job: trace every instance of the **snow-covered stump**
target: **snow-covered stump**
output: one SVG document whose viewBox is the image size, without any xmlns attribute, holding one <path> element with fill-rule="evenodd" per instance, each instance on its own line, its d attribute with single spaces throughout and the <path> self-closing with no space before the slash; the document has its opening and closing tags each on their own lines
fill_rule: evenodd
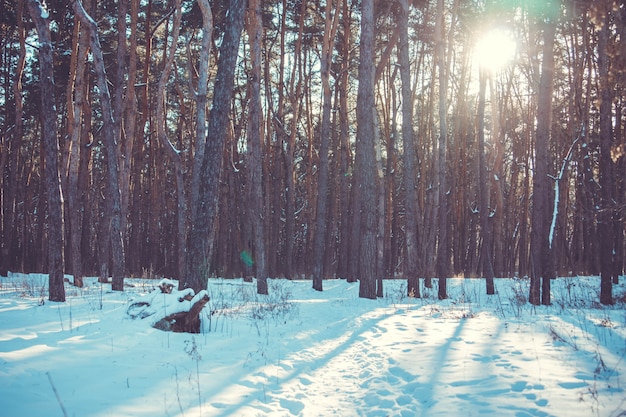
<svg viewBox="0 0 626 417">
<path fill-rule="evenodd" d="M 132 319 L 143 319 L 150 318 L 151 326 L 160 330 L 177 332 L 200 333 L 201 327 L 200 313 L 210 299 L 206 291 L 201 291 L 197 294 L 190 288 L 180 291 L 175 290 L 177 285 L 173 280 L 164 279 L 159 282 L 157 289 L 142 297 L 131 301 L 125 314 Z"/>
</svg>

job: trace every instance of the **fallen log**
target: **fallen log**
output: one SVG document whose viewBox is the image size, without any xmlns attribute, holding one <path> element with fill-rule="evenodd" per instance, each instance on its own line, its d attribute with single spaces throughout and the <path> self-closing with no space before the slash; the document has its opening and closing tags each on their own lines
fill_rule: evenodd
<svg viewBox="0 0 626 417">
<path fill-rule="evenodd" d="M 206 291 L 201 291 L 197 294 L 190 288 L 180 291 L 174 289 L 178 286 L 173 280 L 163 279 L 152 292 L 135 300 L 131 300 L 126 312 L 127 316 L 132 319 L 143 319 L 150 318 L 152 327 L 165 331 L 196 333 L 201 333 L 201 312 L 210 299 Z"/>
</svg>

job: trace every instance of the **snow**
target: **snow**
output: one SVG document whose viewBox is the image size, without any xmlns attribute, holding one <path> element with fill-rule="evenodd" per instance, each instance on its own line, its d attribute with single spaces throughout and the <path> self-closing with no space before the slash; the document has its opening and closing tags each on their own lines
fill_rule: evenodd
<svg viewBox="0 0 626 417">
<path fill-rule="evenodd" d="M 385 297 L 377 300 L 358 299 L 358 285 L 341 280 L 324 281 L 324 292 L 312 291 L 310 281 L 269 280 L 269 296 L 256 295 L 256 284 L 239 280 L 210 279 L 207 292 L 211 299 L 203 313 L 203 332 L 197 335 L 165 332 L 150 327 L 152 316 L 132 319 L 126 315 L 131 300 L 163 301 L 158 308 L 175 308 L 178 304 L 159 291 L 157 280 L 127 279 L 125 292 L 112 292 L 109 285 L 88 277 L 82 290 L 66 284 L 67 303 L 52 303 L 47 300 L 47 276 L 39 274 L 13 274 L 0 278 L 0 410 L 2 416 L 275 416 L 616 416 L 626 412 L 626 394 L 623 381 L 626 374 L 626 316 L 623 303 L 611 308 L 598 306 L 599 277 L 560 278 L 552 282 L 554 305 L 534 307 L 525 302 L 529 282 L 517 279 L 496 279 L 497 295 L 485 296 L 483 279 L 448 279 L 449 300 L 437 301 L 437 289 L 423 289 L 424 299 L 406 299 L 406 280 L 385 280 Z M 614 287 L 615 295 L 625 294 L 624 283 Z"/>
</svg>

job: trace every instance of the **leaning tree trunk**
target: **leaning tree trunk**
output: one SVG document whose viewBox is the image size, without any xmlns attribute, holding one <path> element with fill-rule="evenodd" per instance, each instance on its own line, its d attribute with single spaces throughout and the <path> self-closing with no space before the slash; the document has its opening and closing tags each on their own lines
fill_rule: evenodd
<svg viewBox="0 0 626 417">
<path fill-rule="evenodd" d="M 230 114 L 230 106 L 233 92 L 234 74 L 238 56 L 240 36 L 243 28 L 245 11 L 245 0 L 233 0 L 230 5 L 225 24 L 226 30 L 220 48 L 216 78 L 213 95 L 213 103 L 209 116 L 208 132 L 212 135 L 211 139 L 207 144 L 200 173 L 200 186 L 198 190 L 198 196 L 192 196 L 191 201 L 197 201 L 197 207 L 194 208 L 196 215 L 192 220 L 188 245 L 189 250 L 187 266 L 183 286 L 193 288 L 196 292 L 206 288 L 210 260 L 213 253 L 213 247 L 218 209 L 219 195 L 219 183 L 222 176 L 222 164 Z"/>
<path fill-rule="evenodd" d="M 122 232 L 120 187 L 119 186 L 116 135 L 117 130 L 114 120 L 103 55 L 95 21 L 88 15 L 83 7 L 81 0 L 74 0 L 73 5 L 74 12 L 88 32 L 94 63 L 94 69 L 102 108 L 104 129 L 104 142 L 107 159 L 107 189 L 108 193 L 107 208 L 110 214 L 110 223 L 109 227 L 111 239 L 111 253 L 112 263 L 110 271 L 112 276 L 112 290 L 117 291 L 123 291 L 124 287 L 123 279 L 125 260 L 123 239 Z"/>
<path fill-rule="evenodd" d="M 48 215 L 47 241 L 48 247 L 49 287 L 49 301 L 65 302 L 63 244 L 63 212 L 59 170 L 57 131 L 53 57 L 53 49 L 47 11 L 38 0 L 29 0 L 28 5 L 31 17 L 35 23 L 39 40 L 39 55 L 41 102 L 41 115 L 43 127 L 43 157 Z"/>
</svg>

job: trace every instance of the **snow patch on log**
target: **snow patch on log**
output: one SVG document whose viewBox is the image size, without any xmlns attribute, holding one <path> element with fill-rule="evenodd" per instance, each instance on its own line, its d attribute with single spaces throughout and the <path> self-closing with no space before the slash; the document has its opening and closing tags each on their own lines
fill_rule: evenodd
<svg viewBox="0 0 626 417">
<path fill-rule="evenodd" d="M 149 319 L 150 325 L 155 328 L 166 331 L 199 333 L 201 326 L 200 313 L 210 299 L 207 292 L 203 290 L 196 294 L 190 287 L 181 291 L 176 290 L 177 282 L 167 279 L 162 279 L 154 290 L 148 294 L 130 301 L 126 311 L 127 318 L 136 319 Z"/>
</svg>

